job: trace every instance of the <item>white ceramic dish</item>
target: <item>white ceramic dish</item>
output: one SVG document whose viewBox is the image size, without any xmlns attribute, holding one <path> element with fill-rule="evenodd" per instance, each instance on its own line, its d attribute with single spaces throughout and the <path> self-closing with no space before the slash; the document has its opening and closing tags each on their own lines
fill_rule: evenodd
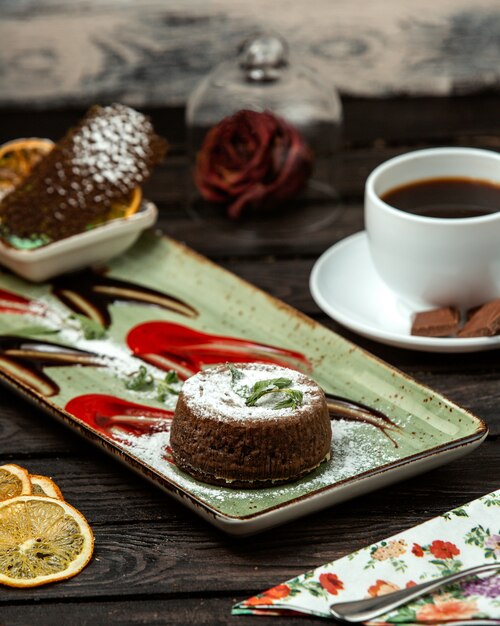
<svg viewBox="0 0 500 626">
<path fill-rule="evenodd" d="M 487 350 L 500 347 L 500 336 L 471 338 L 464 339 L 452 338 L 417 337 L 410 334 L 412 317 L 415 312 L 426 308 L 424 304 L 410 301 L 401 297 L 386 286 L 375 270 L 371 257 L 366 233 L 364 231 L 351 236 L 329 248 L 315 263 L 310 279 L 310 288 L 313 298 L 320 308 L 336 321 L 361 335 L 389 345 L 421 351 L 459 353 Z"/>
<path fill-rule="evenodd" d="M 33 250 L 19 250 L 7 245 L 0 240 L 0 263 L 22 277 L 34 282 L 44 281 L 62 273 L 78 270 L 87 266 L 105 262 L 122 253 L 132 245 L 143 231 L 153 225 L 156 221 L 158 213 L 157 207 L 151 201 L 143 200 L 139 209 L 135 214 L 127 218 L 113 220 L 86 232 L 75 235 Z"/>
</svg>

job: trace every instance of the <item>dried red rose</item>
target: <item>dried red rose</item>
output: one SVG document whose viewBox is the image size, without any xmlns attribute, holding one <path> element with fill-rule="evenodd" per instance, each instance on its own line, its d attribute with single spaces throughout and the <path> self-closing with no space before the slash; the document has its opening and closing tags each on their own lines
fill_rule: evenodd
<svg viewBox="0 0 500 626">
<path fill-rule="evenodd" d="M 244 210 L 279 203 L 294 196 L 302 189 L 311 173 L 312 165 L 312 153 L 297 130 L 283 119 L 270 112 L 256 112 L 248 110 L 242 110 L 233 115 L 226 117 L 208 132 L 197 158 L 195 181 L 203 198 L 210 202 L 227 204 L 228 217 L 238 218 Z"/>
</svg>

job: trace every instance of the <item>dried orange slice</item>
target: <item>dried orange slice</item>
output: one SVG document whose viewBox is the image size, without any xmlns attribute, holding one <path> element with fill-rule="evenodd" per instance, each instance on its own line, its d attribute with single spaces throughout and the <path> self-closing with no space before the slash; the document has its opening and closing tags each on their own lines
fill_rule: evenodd
<svg viewBox="0 0 500 626">
<path fill-rule="evenodd" d="M 142 199 L 142 192 L 141 188 L 137 187 L 132 191 L 130 201 L 128 206 L 124 212 L 124 217 L 128 217 L 137 212 L 140 207 Z M 114 203 L 113 206 L 114 209 Z"/>
<path fill-rule="evenodd" d="M 12 587 L 33 587 L 69 578 L 79 573 L 88 563 L 92 557 L 94 543 L 92 531 L 83 515 L 65 501 L 43 496 L 27 495 L 10 499 L 0 503 L 0 583 Z"/>
<path fill-rule="evenodd" d="M 37 495 L 46 496 L 62 500 L 64 499 L 60 490 L 58 486 L 48 477 L 40 475 L 34 475 L 30 474 L 29 477 L 32 487 L 32 494 Z"/>
<path fill-rule="evenodd" d="M 32 494 L 32 487 L 27 470 L 15 464 L 0 465 L 0 503 L 4 501 L 18 496 Z"/>
<path fill-rule="evenodd" d="M 19 139 L 8 142 L 0 146 L 0 199 L 9 192 L 23 180 L 37 162 L 53 148 L 55 144 L 50 139 L 34 138 Z M 98 223 L 103 223 L 112 219 L 128 217 L 136 213 L 142 202 L 142 191 L 138 186 L 123 200 L 114 202 L 111 209 L 106 218 Z"/>
<path fill-rule="evenodd" d="M 12 140 L 0 146 L 0 193 L 3 195 L 19 184 L 25 177 L 36 163 L 46 154 L 52 150 L 54 143 L 48 139 L 34 138 Z"/>
</svg>

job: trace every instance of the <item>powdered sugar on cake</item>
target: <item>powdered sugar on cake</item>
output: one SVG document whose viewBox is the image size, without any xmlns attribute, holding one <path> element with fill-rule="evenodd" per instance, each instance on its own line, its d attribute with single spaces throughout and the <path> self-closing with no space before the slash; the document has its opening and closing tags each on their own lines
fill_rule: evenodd
<svg viewBox="0 0 500 626">
<path fill-rule="evenodd" d="M 366 424 L 354 423 L 343 420 L 336 420 L 333 425 L 333 438 L 331 448 L 332 455 L 330 460 L 324 463 L 310 476 L 288 485 L 252 490 L 237 490 L 208 485 L 194 480 L 188 475 L 181 472 L 166 458 L 165 452 L 170 442 L 170 435 L 168 429 L 139 437 L 128 434 L 121 434 L 121 440 L 126 446 L 129 452 L 148 465 L 171 479 L 181 487 L 209 503 L 241 500 L 251 502 L 268 501 L 270 497 L 293 499 L 304 492 L 310 493 L 368 471 L 381 465 L 395 461 L 399 458 L 397 449 L 390 445 L 384 437 L 380 436 L 373 437 L 373 428 Z"/>
<path fill-rule="evenodd" d="M 186 402 L 195 412 L 223 419 L 239 420 L 246 419 L 263 419 L 276 418 L 288 416 L 292 413 L 299 413 L 305 410 L 313 401 L 318 399 L 321 393 L 320 389 L 305 376 L 299 372 L 283 367 L 264 364 L 246 364 L 241 366 L 235 365 L 244 376 L 240 379 L 233 382 L 231 372 L 227 366 L 220 366 L 213 369 L 200 372 L 186 381 L 183 387 L 183 392 Z M 273 408 L 277 401 L 283 398 L 283 394 L 277 393 L 268 394 L 259 399 L 256 406 L 247 406 L 245 402 L 255 384 L 260 381 L 274 378 L 286 378 L 291 381 L 290 388 L 301 392 L 303 396 L 301 405 L 293 409 L 288 408 L 278 409 Z"/>
</svg>

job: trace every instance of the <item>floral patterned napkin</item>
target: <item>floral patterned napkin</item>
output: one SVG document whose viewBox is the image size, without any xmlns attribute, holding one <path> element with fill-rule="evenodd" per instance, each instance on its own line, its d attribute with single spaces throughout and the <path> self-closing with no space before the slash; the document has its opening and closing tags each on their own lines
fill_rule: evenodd
<svg viewBox="0 0 500 626">
<path fill-rule="evenodd" d="M 276 586 L 234 606 L 232 614 L 288 615 L 299 612 L 329 618 L 329 605 L 336 601 L 346 601 L 384 594 L 473 566 L 496 561 L 500 564 L 500 489 L 413 528 Z M 500 621 L 500 572 L 449 586 L 380 617 L 372 624 L 396 623 L 400 624 L 439 623 L 447 620 L 492 619 Z"/>
</svg>

